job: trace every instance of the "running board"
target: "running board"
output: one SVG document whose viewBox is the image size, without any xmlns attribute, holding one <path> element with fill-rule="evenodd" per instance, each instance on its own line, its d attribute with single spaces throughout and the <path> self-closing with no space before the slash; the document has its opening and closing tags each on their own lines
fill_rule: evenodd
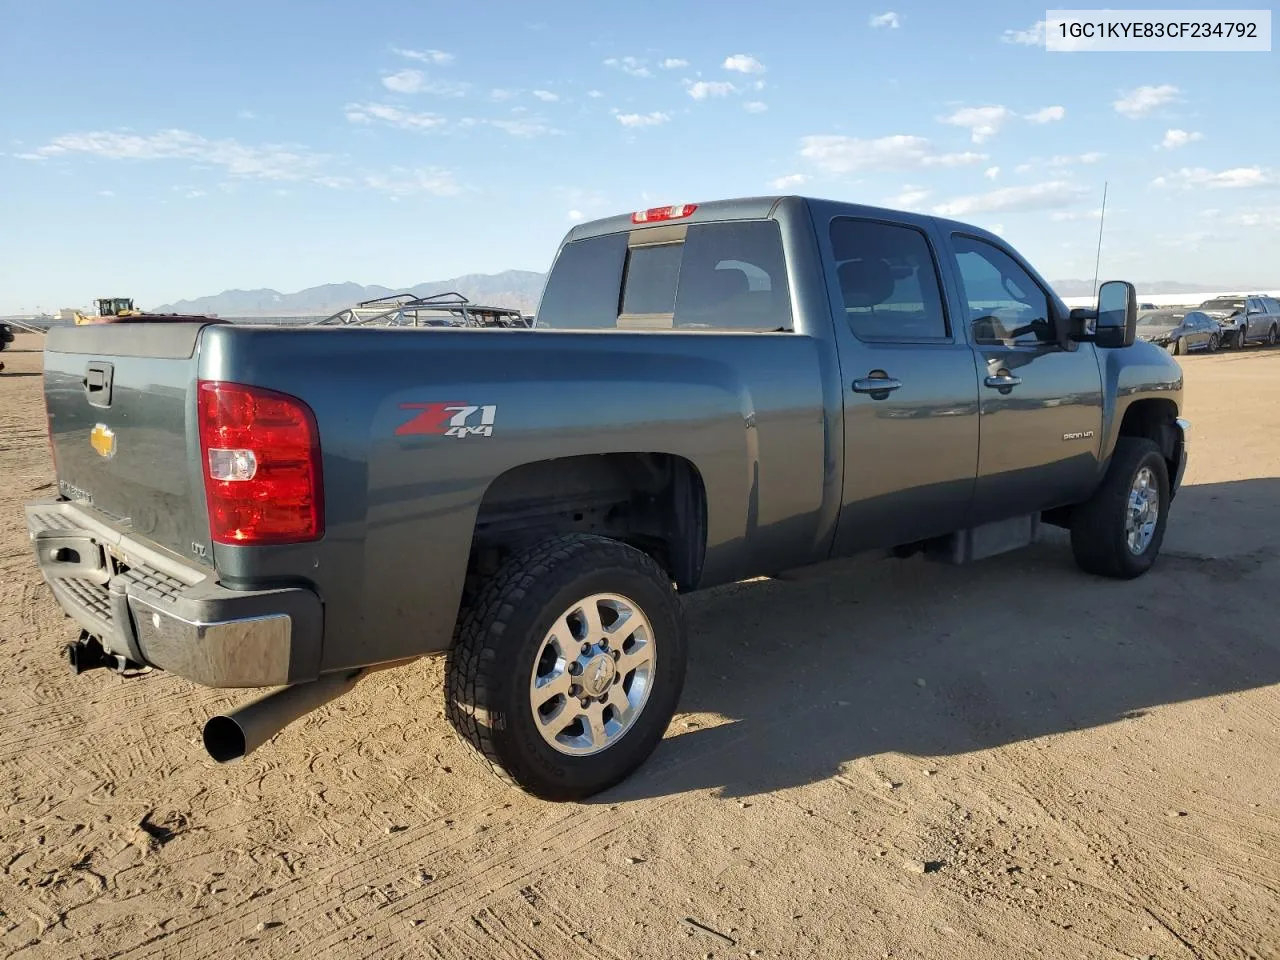
<svg viewBox="0 0 1280 960">
<path fill-rule="evenodd" d="M 925 558 L 939 562 L 955 565 L 964 564 L 1020 549 L 1037 541 L 1041 524 L 1040 514 L 1035 513 L 995 522 L 955 532 L 927 543 L 924 549 Z"/>
</svg>

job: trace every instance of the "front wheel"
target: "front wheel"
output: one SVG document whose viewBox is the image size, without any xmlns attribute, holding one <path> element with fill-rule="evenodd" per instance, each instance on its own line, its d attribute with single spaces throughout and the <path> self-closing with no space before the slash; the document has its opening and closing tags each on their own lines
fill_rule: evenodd
<svg viewBox="0 0 1280 960">
<path fill-rule="evenodd" d="M 1172 351 L 1175 355 L 1184 356 L 1188 351 L 1186 340 L 1185 338 L 1179 337 L 1173 343 L 1173 347 Z"/>
<path fill-rule="evenodd" d="M 1215 333 L 1210 335 L 1207 348 L 1209 353 L 1215 353 L 1219 350 L 1220 344 L 1219 335 Z"/>
<path fill-rule="evenodd" d="M 447 714 L 453 726 L 478 752 L 495 773 L 529 793 L 547 800 L 580 800 L 618 783 L 643 763 L 657 746 L 677 706 L 685 676 L 686 640 L 680 603 L 668 577 L 650 557 L 627 545 L 596 536 L 576 534 L 548 539 L 506 561 L 465 613 L 447 664 Z"/>
<path fill-rule="evenodd" d="M 1243 326 L 1235 332 L 1235 347 L 1238 349 L 1242 349 L 1246 346 L 1247 338 L 1247 328 Z"/>
<path fill-rule="evenodd" d="M 1156 443 L 1146 438 L 1120 437 L 1103 482 L 1091 499 L 1073 509 L 1071 525 L 1071 545 L 1077 565 L 1086 572 L 1115 579 L 1133 579 L 1147 572 L 1154 563 L 1162 544 L 1170 501 L 1168 467 Z"/>
</svg>

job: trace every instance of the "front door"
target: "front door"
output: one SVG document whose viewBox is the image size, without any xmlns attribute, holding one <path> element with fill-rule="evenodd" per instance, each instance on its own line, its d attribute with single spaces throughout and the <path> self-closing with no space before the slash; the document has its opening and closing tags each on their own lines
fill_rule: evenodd
<svg viewBox="0 0 1280 960">
<path fill-rule="evenodd" d="M 952 235 L 953 265 L 968 319 L 980 391 L 980 449 L 973 510 L 975 524 L 1073 503 L 1088 496 L 1098 481 L 1103 412 L 1101 375 L 1096 347 L 1062 339 L 1049 294 L 1012 253 L 984 239 L 956 233 Z"/>
<path fill-rule="evenodd" d="M 926 221 L 913 225 L 837 216 L 828 224 L 828 261 L 837 267 L 830 283 L 842 375 L 844 419 L 844 481 L 842 505 L 834 547 L 835 555 L 907 544 L 966 526 L 977 468 L 978 434 L 978 398 L 971 351 L 946 311 L 936 257 Z"/>
</svg>

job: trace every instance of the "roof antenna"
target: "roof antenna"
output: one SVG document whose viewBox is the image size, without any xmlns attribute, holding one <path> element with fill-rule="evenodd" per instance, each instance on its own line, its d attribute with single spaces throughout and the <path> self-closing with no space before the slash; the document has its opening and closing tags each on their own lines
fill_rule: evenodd
<svg viewBox="0 0 1280 960">
<path fill-rule="evenodd" d="M 1097 254 L 1095 262 L 1095 273 L 1093 283 L 1093 296 L 1097 298 L 1098 282 L 1102 244 L 1103 228 L 1105 221 L 1105 212 L 1108 184 L 1104 180 L 1104 191 L 1100 215 L 1099 232 L 1097 250 Z"/>
</svg>

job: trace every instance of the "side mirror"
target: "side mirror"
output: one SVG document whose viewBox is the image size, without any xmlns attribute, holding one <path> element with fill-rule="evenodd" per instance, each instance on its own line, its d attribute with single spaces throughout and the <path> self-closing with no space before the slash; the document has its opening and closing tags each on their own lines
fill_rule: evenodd
<svg viewBox="0 0 1280 960">
<path fill-rule="evenodd" d="M 1099 287 L 1097 307 L 1092 310 L 1078 308 L 1071 311 L 1070 318 L 1071 339 L 1081 342 L 1094 342 L 1097 346 L 1107 348 L 1121 348 L 1130 346 L 1136 341 L 1137 313 L 1136 289 L 1132 284 L 1124 281 L 1107 281 Z"/>
</svg>

